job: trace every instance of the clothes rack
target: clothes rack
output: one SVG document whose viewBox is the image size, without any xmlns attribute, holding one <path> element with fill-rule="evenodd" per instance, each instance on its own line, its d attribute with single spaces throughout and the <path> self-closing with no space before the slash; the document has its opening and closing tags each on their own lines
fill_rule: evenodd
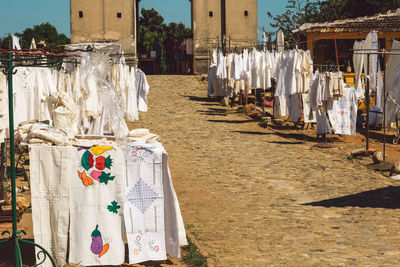
<svg viewBox="0 0 400 267">
<path fill-rule="evenodd" d="M 54 53 L 46 53 L 42 51 L 29 51 L 7 50 L 0 49 L 0 68 L 4 69 L 3 71 L 6 76 L 8 81 L 9 121 L 10 156 L 11 172 L 12 214 L 12 230 L 7 230 L 2 232 L 1 235 L 9 234 L 9 238 L 7 239 L 0 240 L 0 243 L 10 243 L 14 248 L 14 254 L 15 266 L 19 267 L 23 267 L 22 256 L 20 246 L 20 242 L 36 247 L 40 249 L 36 256 L 40 262 L 34 265 L 35 266 L 42 265 L 48 257 L 52 265 L 56 266 L 55 262 L 49 252 L 48 252 L 40 245 L 28 240 L 22 239 L 22 235 L 26 235 L 25 230 L 18 230 L 17 223 L 16 190 L 16 180 L 15 151 L 14 128 L 13 94 L 13 75 L 17 73 L 17 68 L 22 67 L 36 67 L 61 68 L 64 58 L 69 56 L 63 53 L 58 54 Z"/>
<path fill-rule="evenodd" d="M 370 55 L 380 55 L 383 57 L 387 55 L 389 55 L 400 56 L 400 52 L 389 52 L 384 49 L 377 51 L 373 49 L 352 49 L 353 52 L 354 50 L 354 54 L 365 55 L 367 56 L 367 73 L 369 73 L 369 61 Z M 383 126 L 384 134 L 383 139 L 384 137 L 383 146 L 383 156 L 384 162 L 386 159 L 386 107 L 386 103 L 389 96 L 386 92 L 386 79 L 383 79 L 384 100 L 383 103 L 384 106 L 383 111 Z M 367 79 L 366 101 L 367 111 L 367 129 L 366 146 L 366 150 L 370 149 L 369 148 L 369 99 L 369 93 L 370 95 L 369 88 L 369 79 Z M 383 71 L 385 72 L 386 68 L 385 63 Z M 391 51 L 397 51 L 400 49 L 394 49 Z"/>
</svg>

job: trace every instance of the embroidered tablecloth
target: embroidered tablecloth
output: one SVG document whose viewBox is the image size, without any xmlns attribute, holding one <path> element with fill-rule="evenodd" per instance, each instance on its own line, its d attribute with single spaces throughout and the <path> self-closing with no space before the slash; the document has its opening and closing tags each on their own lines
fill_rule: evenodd
<svg viewBox="0 0 400 267">
<path fill-rule="evenodd" d="M 70 249 L 69 262 L 86 266 L 95 265 L 121 265 L 124 261 L 125 250 L 124 241 L 123 216 L 123 200 L 126 174 L 125 169 L 125 161 L 121 150 L 113 147 L 92 147 L 90 148 L 75 148 L 76 152 L 75 172 L 71 179 L 70 196 Z"/>
</svg>

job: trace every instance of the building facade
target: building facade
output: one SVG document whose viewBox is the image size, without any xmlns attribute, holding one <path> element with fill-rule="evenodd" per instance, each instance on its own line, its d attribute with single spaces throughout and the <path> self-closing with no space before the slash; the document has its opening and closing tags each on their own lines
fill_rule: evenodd
<svg viewBox="0 0 400 267">
<path fill-rule="evenodd" d="M 127 53 L 131 53 L 136 55 L 136 0 L 131 0 L 70 0 L 70 17 L 71 43 L 78 43 L 105 42 L 114 42 L 121 45 L 122 50 Z"/>
<path fill-rule="evenodd" d="M 191 4 L 192 27 L 194 48 L 194 72 L 199 73 L 207 73 L 209 66 L 209 53 L 212 48 L 220 48 L 224 47 L 227 50 L 240 49 L 246 47 L 251 47 L 257 44 L 257 33 L 258 29 L 257 18 L 257 0 L 189 0 Z M 101 42 L 115 42 L 121 45 L 123 51 L 127 53 L 132 53 L 136 57 L 137 51 L 136 46 L 138 6 L 139 0 L 70 0 L 71 42 L 76 43 Z"/>
<path fill-rule="evenodd" d="M 237 49 L 239 50 L 245 47 L 252 47 L 258 44 L 258 27 L 257 0 L 190 0 L 192 4 L 192 27 L 194 42 L 194 70 L 198 73 L 206 73 L 209 67 L 209 57 L 210 49 L 215 48 L 223 48 L 227 51 Z"/>
</svg>

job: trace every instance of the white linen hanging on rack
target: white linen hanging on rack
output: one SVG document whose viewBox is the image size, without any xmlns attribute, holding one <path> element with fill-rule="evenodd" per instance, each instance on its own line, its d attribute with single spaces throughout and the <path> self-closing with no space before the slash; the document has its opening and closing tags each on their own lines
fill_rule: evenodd
<svg viewBox="0 0 400 267">
<path fill-rule="evenodd" d="M 386 104 L 386 122 L 395 122 L 396 118 L 396 114 L 399 110 L 397 105 L 400 105 L 400 55 L 390 55 L 388 63 L 386 68 L 385 75 L 385 82 L 386 90 L 388 97 Z M 392 47 L 392 51 L 400 51 L 400 42 L 396 40 L 393 40 Z"/>
<path fill-rule="evenodd" d="M 71 178 L 71 183 L 69 192 L 70 196 L 70 235 L 69 258 L 69 263 L 79 264 L 87 266 L 96 265 L 123 265 L 125 254 L 123 220 L 124 193 L 126 180 L 125 161 L 122 151 L 118 148 L 106 146 L 107 147 L 92 147 L 89 149 L 80 149 L 74 148 L 75 151 L 80 150 L 75 157 L 75 172 Z"/>
<path fill-rule="evenodd" d="M 282 30 L 279 30 L 277 33 L 277 39 L 276 37 L 277 43 L 277 52 L 279 53 L 284 51 L 285 50 L 284 45 L 284 34 Z"/>
<path fill-rule="evenodd" d="M 20 38 L 14 35 L 11 35 L 12 39 L 12 48 L 17 50 L 21 50 L 20 41 L 19 43 L 20 39 Z"/>
<path fill-rule="evenodd" d="M 127 98 L 127 104 L 126 102 L 127 112 L 126 110 L 128 122 L 131 122 L 135 120 L 139 120 L 138 107 L 137 95 L 136 82 L 136 75 L 134 67 L 130 68 L 127 69 L 127 90 L 126 94 Z"/>
<path fill-rule="evenodd" d="M 353 55 L 353 62 L 355 74 L 355 90 L 358 91 L 363 91 L 361 80 L 361 73 L 363 72 L 364 62 L 364 57 L 363 53 L 364 41 L 355 41 L 353 48 L 355 52 Z"/>
<path fill-rule="evenodd" d="M 378 40 L 377 31 L 372 31 L 370 32 L 369 32 L 365 40 L 363 50 L 364 48 L 365 53 L 371 53 L 373 54 L 365 55 L 364 58 L 364 71 L 368 74 L 369 78 L 369 87 L 371 91 L 376 90 L 376 79 L 377 73 L 378 55 L 373 53 L 378 53 L 378 44 L 379 44 Z M 366 64 L 368 64 L 368 60 L 367 59 L 369 55 L 369 66 Z"/>
<path fill-rule="evenodd" d="M 17 126 L 20 122 L 32 120 L 40 118 L 40 103 L 42 94 L 39 90 L 44 89 L 41 87 L 39 88 L 36 83 L 38 80 L 38 68 L 19 67 L 17 73 L 13 77 L 14 110 L 19 112 L 14 112 L 14 125 Z"/>
<path fill-rule="evenodd" d="M 376 106 L 380 108 L 383 108 L 383 95 L 384 83 L 383 79 L 382 74 L 380 63 L 378 60 L 378 68 L 377 79 L 376 96 Z"/>
<path fill-rule="evenodd" d="M 30 49 L 32 50 L 36 50 L 37 48 L 36 43 L 34 38 L 33 37 L 30 45 Z"/>
<path fill-rule="evenodd" d="M 2 143 L 8 134 L 8 96 L 7 79 L 6 75 L 2 72 L 0 72 L 0 143 L 1 141 Z"/>
<path fill-rule="evenodd" d="M 166 253 L 175 258 L 180 258 L 180 251 L 179 246 L 187 244 L 185 231 L 178 201 L 173 187 L 168 165 L 168 158 L 164 149 L 160 143 L 156 142 L 152 143 L 135 142 L 129 144 L 127 155 L 127 173 L 126 196 L 124 209 L 125 219 L 125 223 L 129 248 L 129 261 L 131 264 L 151 260 L 162 260 L 166 259 Z"/>
<path fill-rule="evenodd" d="M 55 261 L 57 266 L 64 266 L 66 263 L 68 238 L 69 216 L 69 197 L 70 177 L 77 175 L 73 172 L 75 159 L 74 148 L 70 146 L 49 146 L 31 145 L 29 154 L 30 162 L 30 178 L 31 190 L 33 231 L 35 242 L 39 244 L 50 253 Z M 48 258 L 42 266 L 47 267 L 53 266 Z M 36 254 L 42 250 L 35 246 Z M 37 259 L 37 263 L 42 260 Z"/>
<path fill-rule="evenodd" d="M 145 74 L 142 70 L 138 69 L 136 71 L 136 86 L 138 97 L 137 95 L 138 103 L 138 110 L 142 112 L 147 112 L 148 108 L 147 101 L 147 96 L 149 92 L 150 87 L 147 81 L 146 75 Z"/>
<path fill-rule="evenodd" d="M 356 136 L 357 105 L 357 99 L 355 91 L 353 87 L 348 87 L 344 89 L 344 96 L 341 97 L 333 101 L 332 105 L 332 109 L 328 110 L 329 119 L 332 125 L 332 128 L 335 134 L 350 135 Z"/>
</svg>

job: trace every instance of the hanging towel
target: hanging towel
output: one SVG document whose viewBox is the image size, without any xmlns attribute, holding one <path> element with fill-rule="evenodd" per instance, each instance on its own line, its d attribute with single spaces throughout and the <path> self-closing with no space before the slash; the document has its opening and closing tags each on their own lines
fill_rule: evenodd
<svg viewBox="0 0 400 267">
<path fill-rule="evenodd" d="M 83 148 L 75 148 L 75 152 L 76 157 L 74 173 L 71 177 L 70 198 L 70 249 L 69 262 L 86 266 L 99 265 L 121 265 L 124 261 L 125 249 L 124 242 L 123 219 L 123 201 L 126 171 L 125 170 L 125 162 L 122 150 L 109 146 L 98 146 L 87 149 Z"/>
<path fill-rule="evenodd" d="M 130 144 L 127 154 L 127 176 L 125 205 L 124 210 L 128 244 L 129 246 L 129 262 L 132 264 L 150 260 L 163 260 L 167 259 L 166 254 L 164 221 L 164 197 L 162 177 L 162 150 L 159 143 L 148 144 L 136 142 Z"/>
<path fill-rule="evenodd" d="M 277 39 L 276 37 L 277 47 L 277 52 L 279 53 L 284 51 L 285 50 L 284 43 L 284 34 L 282 30 L 279 30 L 277 33 Z"/>
<path fill-rule="evenodd" d="M 36 43 L 34 38 L 33 37 L 30 45 L 30 49 L 32 50 L 36 50 L 37 48 Z"/>
<path fill-rule="evenodd" d="M 166 254 L 176 258 L 180 258 L 180 252 L 179 245 L 187 245 L 186 235 L 177 197 L 173 187 L 171 177 L 168 166 L 168 157 L 162 145 L 157 142 L 149 144 L 141 142 L 134 142 L 129 145 L 127 156 L 127 173 L 126 196 L 124 209 L 125 217 L 125 223 L 129 248 L 129 260 L 131 264 L 151 260 L 162 260 L 166 259 Z"/>
<path fill-rule="evenodd" d="M 13 49 L 20 50 L 21 50 L 20 42 L 20 38 L 14 35 L 11 35 L 12 39 L 12 45 Z"/>
<path fill-rule="evenodd" d="M 40 245 L 50 253 L 58 266 L 63 266 L 66 262 L 69 215 L 69 179 L 74 174 L 70 172 L 74 169 L 74 148 L 70 146 L 46 146 L 32 145 L 29 153 L 30 161 L 30 173 L 31 187 L 33 230 L 35 242 Z M 51 261 L 47 259 L 43 266 L 52 266 Z M 41 250 L 36 248 L 36 254 Z M 41 262 L 38 258 L 36 262 Z"/>
</svg>

